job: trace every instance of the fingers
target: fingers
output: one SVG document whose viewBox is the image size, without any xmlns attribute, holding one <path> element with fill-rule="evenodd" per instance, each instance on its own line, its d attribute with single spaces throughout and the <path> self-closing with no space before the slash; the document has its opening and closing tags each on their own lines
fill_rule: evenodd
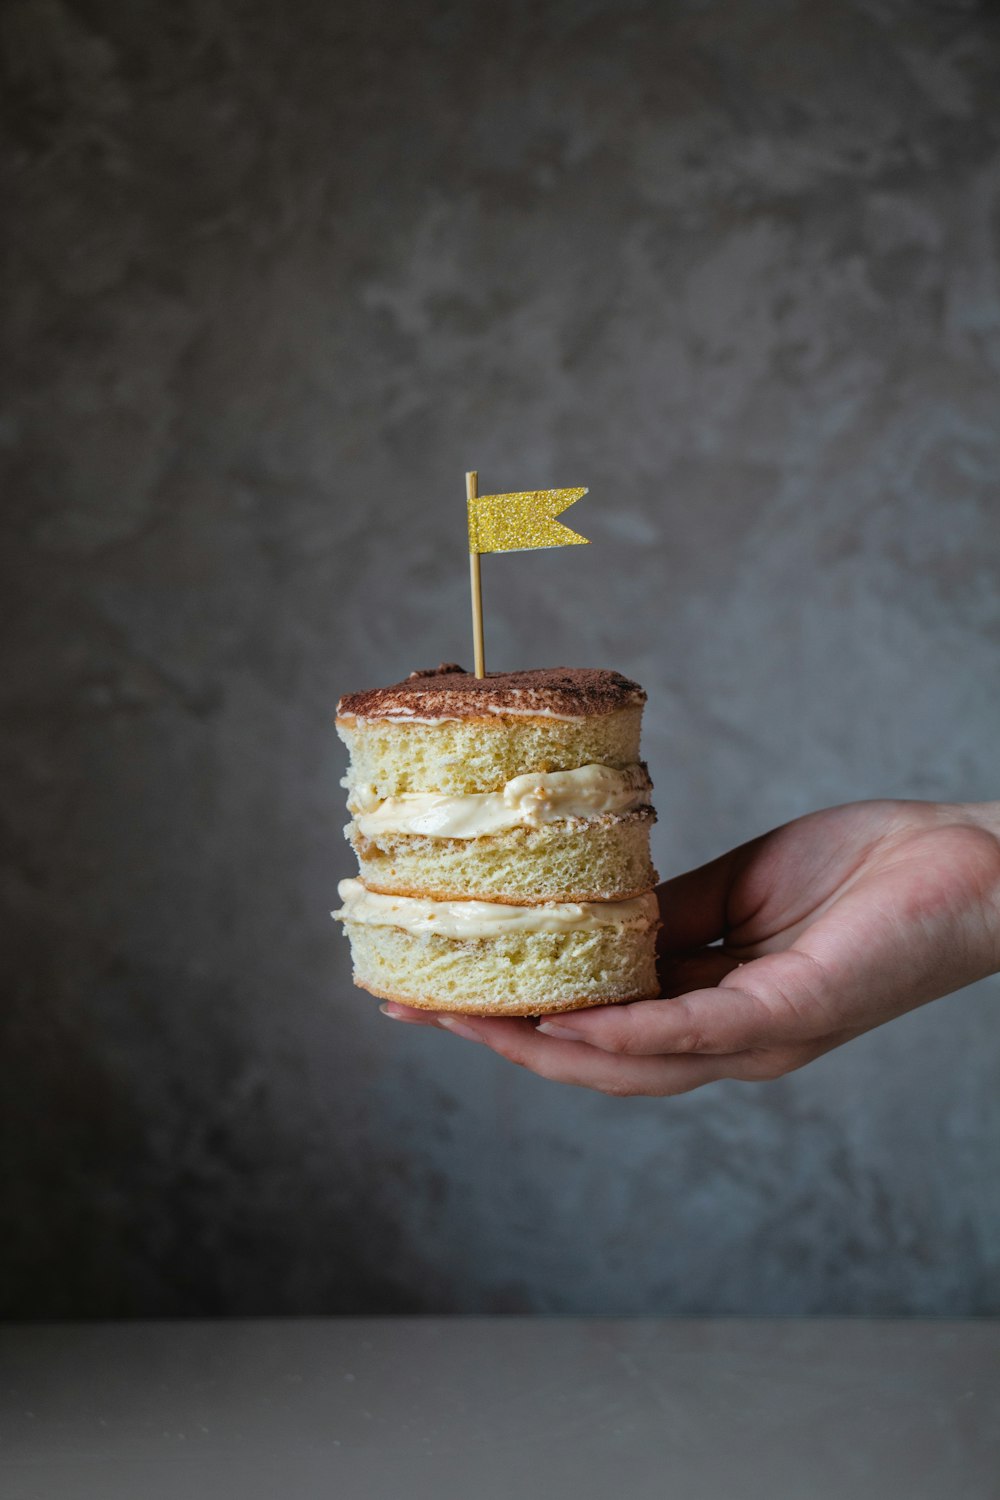
<svg viewBox="0 0 1000 1500">
<path fill-rule="evenodd" d="M 527 1019 L 502 1019 L 420 1011 L 393 1003 L 382 1007 L 385 1014 L 410 1023 L 440 1027 L 460 1037 L 482 1043 L 502 1057 L 547 1079 L 618 1096 L 673 1096 L 725 1078 L 743 1081 L 778 1079 L 859 1033 L 855 1030 L 814 1037 L 790 1035 L 803 1026 L 745 990 L 724 986 L 713 990 L 697 991 L 674 1000 L 654 1001 L 575 1012 L 538 1025 Z M 723 1050 L 726 1036 L 733 1041 L 733 1051 Z M 705 1024 L 701 1030 L 695 1023 L 700 1015 Z"/>
<path fill-rule="evenodd" d="M 542 1033 L 528 1020 L 439 1016 L 439 1025 L 463 1037 L 482 1042 L 494 1052 L 548 1080 L 596 1090 L 612 1096 L 668 1096 L 687 1092 L 704 1084 L 730 1075 L 727 1065 L 733 1059 L 695 1056 L 664 1057 L 616 1055 L 582 1042 L 560 1040 Z"/>
<path fill-rule="evenodd" d="M 408 1006 L 399 1002 L 391 1001 L 380 1005 L 379 1009 L 381 1013 L 391 1019 L 414 1025 L 429 1026 L 437 1026 L 438 1013 L 431 1011 Z"/>
<path fill-rule="evenodd" d="M 729 1054 L 762 1045 L 769 1030 L 769 1017 L 755 997 L 744 991 L 717 987 L 690 992 L 671 999 L 647 1001 L 582 1010 L 541 1022 L 539 1028 L 545 1034 L 565 1040 L 580 1041 L 609 1052 L 635 1056 L 708 1054 L 715 1055 Z"/>
</svg>

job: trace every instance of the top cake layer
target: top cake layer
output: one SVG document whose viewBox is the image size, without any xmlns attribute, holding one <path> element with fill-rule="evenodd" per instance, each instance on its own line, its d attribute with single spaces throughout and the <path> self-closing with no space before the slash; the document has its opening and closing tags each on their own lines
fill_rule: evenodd
<svg viewBox="0 0 1000 1500">
<path fill-rule="evenodd" d="M 393 719 L 340 715 L 336 722 L 337 732 L 350 749 L 351 759 L 346 785 L 365 802 L 413 793 L 467 794 L 502 793 L 512 780 L 530 773 L 571 771 L 589 765 L 624 771 L 639 762 L 641 703 L 608 713 L 574 717 L 486 714 L 476 717 L 427 719 L 416 717 Z"/>
<path fill-rule="evenodd" d="M 568 720 L 607 715 L 628 707 L 641 707 L 647 697 L 639 685 L 613 670 L 576 668 L 551 668 L 509 673 L 490 673 L 480 680 L 454 664 L 443 664 L 435 669 L 413 672 L 404 682 L 344 696 L 337 707 L 338 718 L 409 721 L 426 723 L 492 717 L 528 717 Z"/>
</svg>

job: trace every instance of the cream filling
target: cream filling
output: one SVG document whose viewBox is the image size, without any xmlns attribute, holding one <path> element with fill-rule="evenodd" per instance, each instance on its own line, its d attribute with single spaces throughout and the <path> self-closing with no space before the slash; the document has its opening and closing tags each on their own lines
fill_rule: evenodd
<svg viewBox="0 0 1000 1500">
<path fill-rule="evenodd" d="M 476 900 L 442 901 L 370 892 L 359 879 L 343 879 L 337 887 L 343 906 L 331 915 L 339 921 L 399 928 L 414 935 L 433 934 L 447 938 L 464 939 L 492 938 L 507 934 L 556 934 L 593 932 L 610 927 L 626 930 L 647 929 L 657 923 L 658 903 L 652 892 L 630 900 L 611 902 L 554 903 L 532 906 L 508 905 Z"/>
<path fill-rule="evenodd" d="M 536 829 L 546 824 L 574 819 L 587 820 L 607 814 L 622 814 L 648 806 L 651 783 L 643 767 L 637 764 L 622 770 L 591 763 L 572 771 L 528 773 L 511 779 L 500 792 L 458 795 L 408 793 L 380 800 L 372 786 L 350 788 L 348 807 L 362 836 L 375 840 L 380 834 L 413 835 L 470 840 L 520 827 Z"/>
</svg>

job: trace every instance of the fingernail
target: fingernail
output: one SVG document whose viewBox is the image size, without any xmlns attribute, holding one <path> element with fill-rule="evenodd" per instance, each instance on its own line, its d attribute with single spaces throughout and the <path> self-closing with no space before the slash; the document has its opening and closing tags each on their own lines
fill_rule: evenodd
<svg viewBox="0 0 1000 1500">
<path fill-rule="evenodd" d="M 537 1025 L 536 1030 L 560 1039 L 580 1040 L 580 1033 L 571 1027 L 555 1022 L 541 1022 Z"/>
<path fill-rule="evenodd" d="M 417 1020 L 411 1015 L 402 1014 L 397 1010 L 393 1008 L 391 1003 L 385 1004 L 385 1003 L 378 1006 L 379 1011 L 388 1018 L 396 1020 L 405 1024 L 429 1024 L 426 1022 Z"/>
<path fill-rule="evenodd" d="M 437 1025 L 456 1035 L 472 1041 L 480 1041 L 481 1037 L 477 1031 L 458 1017 L 439 1014 L 436 1019 Z"/>
</svg>

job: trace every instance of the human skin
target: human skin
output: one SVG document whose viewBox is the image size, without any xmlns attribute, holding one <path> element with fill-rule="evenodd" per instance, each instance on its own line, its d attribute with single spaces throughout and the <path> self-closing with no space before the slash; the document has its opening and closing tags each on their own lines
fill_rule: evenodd
<svg viewBox="0 0 1000 1500">
<path fill-rule="evenodd" d="M 392 1002 L 381 1008 L 395 1020 L 438 1027 L 481 1044 L 545 1078 L 621 1096 L 678 1094 L 724 1078 L 752 1081 L 773 1080 L 901 1014 L 1000 970 L 1000 803 L 953 804 L 874 800 L 827 809 L 787 824 L 659 887 L 662 927 L 659 937 L 663 998 L 569 1012 L 538 1023 L 525 1019 L 490 1019 L 420 1011 Z"/>
</svg>

